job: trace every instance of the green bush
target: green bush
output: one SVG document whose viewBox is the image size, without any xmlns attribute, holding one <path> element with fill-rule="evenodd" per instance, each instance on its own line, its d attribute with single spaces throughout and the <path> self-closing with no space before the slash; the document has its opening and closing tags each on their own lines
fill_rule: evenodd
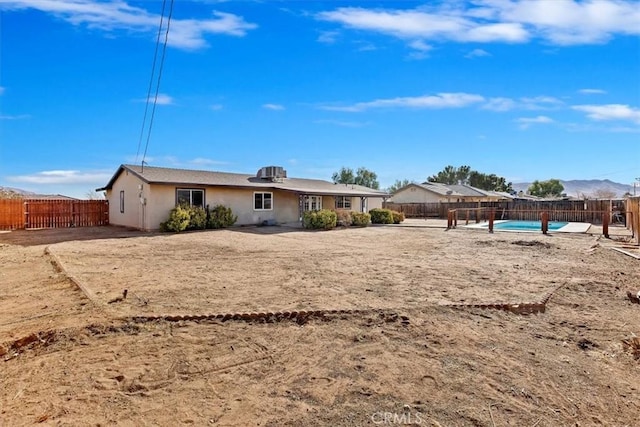
<svg viewBox="0 0 640 427">
<path fill-rule="evenodd" d="M 236 223 L 238 218 L 237 215 L 234 215 L 231 208 L 226 207 L 222 205 L 216 205 L 211 211 L 207 205 L 207 210 L 206 227 L 211 229 L 215 229 L 226 228 L 232 226 Z"/>
<path fill-rule="evenodd" d="M 405 220 L 405 216 L 404 213 L 396 211 L 392 211 L 393 221 L 394 224 L 399 224 Z"/>
<path fill-rule="evenodd" d="M 363 227 L 368 225 L 371 221 L 371 215 L 367 213 L 361 212 L 352 212 L 351 215 L 352 222 L 350 223 L 354 226 L 358 226 Z"/>
<path fill-rule="evenodd" d="M 190 219 L 190 215 L 189 210 L 181 206 L 177 206 L 170 212 L 168 220 L 161 223 L 160 226 L 161 231 L 172 232 L 180 232 L 186 230 L 189 225 Z"/>
<path fill-rule="evenodd" d="M 303 217 L 303 227 L 309 229 L 322 229 L 327 230 L 335 228 L 337 224 L 337 216 L 336 212 L 326 209 L 316 211 L 308 211 L 304 212 Z"/>
<path fill-rule="evenodd" d="M 337 210 L 336 212 L 335 210 L 337 217 L 337 225 L 340 226 L 350 226 L 352 223 L 352 213 L 349 211 L 341 210 Z"/>
<path fill-rule="evenodd" d="M 207 224 L 207 213 L 204 208 L 195 206 L 191 206 L 186 208 L 189 213 L 189 224 L 187 228 L 188 230 L 201 229 L 205 229 Z"/>
<path fill-rule="evenodd" d="M 394 220 L 393 215 L 391 210 L 387 209 L 374 208 L 369 211 L 371 218 L 371 222 L 374 224 L 393 224 Z"/>
</svg>

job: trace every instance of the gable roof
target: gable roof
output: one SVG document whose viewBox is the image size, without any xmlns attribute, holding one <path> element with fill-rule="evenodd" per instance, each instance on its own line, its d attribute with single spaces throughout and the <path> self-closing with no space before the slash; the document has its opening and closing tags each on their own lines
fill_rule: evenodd
<svg viewBox="0 0 640 427">
<path fill-rule="evenodd" d="M 146 166 L 128 165 L 122 164 L 105 187 L 96 189 L 96 191 L 110 190 L 120 174 L 126 170 L 148 184 L 219 186 L 240 188 L 275 189 L 300 193 L 318 195 L 364 196 L 371 197 L 387 197 L 389 193 L 354 184 L 335 184 L 328 181 L 313 179 L 291 178 L 284 178 L 281 182 L 265 180 L 254 175 L 234 173 L 199 170 L 178 169 Z"/>
<path fill-rule="evenodd" d="M 416 183 L 412 183 L 396 191 L 397 192 L 411 186 L 415 186 L 442 196 L 457 197 L 496 197 L 504 199 L 511 199 L 514 197 L 508 193 L 502 192 L 484 190 L 464 184 L 459 184 L 451 185 L 434 182 L 427 182 L 429 181 L 418 184 Z"/>
</svg>

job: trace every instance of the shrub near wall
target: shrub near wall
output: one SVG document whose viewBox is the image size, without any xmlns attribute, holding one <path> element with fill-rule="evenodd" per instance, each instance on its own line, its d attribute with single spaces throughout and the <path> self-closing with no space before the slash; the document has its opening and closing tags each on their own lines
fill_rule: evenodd
<svg viewBox="0 0 640 427">
<path fill-rule="evenodd" d="M 367 213 L 361 212 L 352 212 L 351 215 L 351 225 L 355 226 L 364 227 L 368 225 L 371 221 L 371 215 Z"/>
<path fill-rule="evenodd" d="M 374 208 L 369 211 L 371 218 L 371 222 L 374 224 L 393 224 L 394 222 L 393 214 L 391 210 L 387 209 Z"/>
<path fill-rule="evenodd" d="M 392 213 L 393 219 L 393 223 L 395 224 L 399 224 L 405 220 L 405 216 L 404 213 L 396 211 L 391 211 Z"/>
<path fill-rule="evenodd" d="M 316 211 L 307 211 L 303 213 L 303 227 L 307 229 L 320 229 L 329 230 L 335 228 L 337 224 L 337 216 L 336 212 L 326 209 Z"/>
<path fill-rule="evenodd" d="M 335 210 L 337 217 L 337 225 L 339 226 L 343 226 L 347 227 L 351 225 L 352 223 L 352 212 L 343 210 L 337 210 L 336 212 Z"/>
<path fill-rule="evenodd" d="M 237 220 L 237 215 L 234 215 L 231 209 L 221 205 L 217 205 L 211 211 L 207 205 L 206 211 L 203 207 L 183 206 L 178 206 L 171 210 L 168 219 L 160 224 L 160 230 L 167 232 L 180 232 L 186 230 L 227 228 L 234 225 Z"/>
</svg>

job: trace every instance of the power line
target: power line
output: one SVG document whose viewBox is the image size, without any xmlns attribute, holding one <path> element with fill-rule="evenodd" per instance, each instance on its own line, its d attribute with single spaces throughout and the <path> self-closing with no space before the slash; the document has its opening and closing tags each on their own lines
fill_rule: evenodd
<svg viewBox="0 0 640 427">
<path fill-rule="evenodd" d="M 165 35 L 159 69 L 153 105 L 150 118 L 146 142 L 142 160 L 142 165 L 144 165 L 149 144 L 153 125 L 159 92 L 162 75 L 166 54 L 166 50 L 168 42 L 168 39 L 173 10 L 174 0 L 170 0 L 169 13 L 167 19 L 167 23 Z"/>
<path fill-rule="evenodd" d="M 155 72 L 158 53 L 162 31 L 165 11 L 166 5 L 166 0 L 163 0 L 162 8 L 155 49 L 152 65 L 151 72 L 145 104 L 144 116 L 142 122 L 138 144 L 136 154 L 135 162 L 137 164 L 145 128 L 151 94 Z"/>
</svg>

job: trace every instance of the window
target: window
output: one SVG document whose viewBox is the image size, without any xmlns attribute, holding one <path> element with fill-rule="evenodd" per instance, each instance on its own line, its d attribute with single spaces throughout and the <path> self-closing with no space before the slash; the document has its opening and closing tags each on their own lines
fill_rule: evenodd
<svg viewBox="0 0 640 427">
<path fill-rule="evenodd" d="M 125 193 L 124 190 L 121 190 L 120 193 L 120 213 L 124 213 L 125 209 L 124 196 Z"/>
<path fill-rule="evenodd" d="M 176 205 L 184 205 L 200 207 L 204 207 L 204 189 L 177 189 Z"/>
<path fill-rule="evenodd" d="M 351 197 L 340 196 L 336 196 L 336 208 L 339 209 L 351 209 Z"/>
<path fill-rule="evenodd" d="M 270 192 L 255 192 L 254 195 L 254 210 L 273 210 L 273 194 Z"/>
<path fill-rule="evenodd" d="M 304 199 L 304 211 L 308 211 L 321 210 L 322 208 L 322 196 L 305 196 Z"/>
</svg>

